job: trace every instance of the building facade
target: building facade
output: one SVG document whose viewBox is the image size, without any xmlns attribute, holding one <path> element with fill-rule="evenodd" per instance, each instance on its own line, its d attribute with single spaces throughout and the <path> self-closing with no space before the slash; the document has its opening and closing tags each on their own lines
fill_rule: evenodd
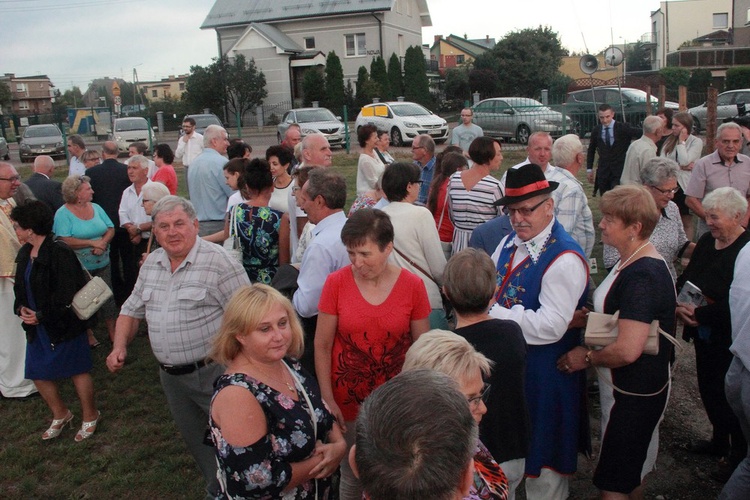
<svg viewBox="0 0 750 500">
<path fill-rule="evenodd" d="M 54 86 L 46 75 L 41 75 L 21 77 L 16 77 L 15 74 L 7 73 L 3 76 L 0 76 L 0 80 L 6 83 L 11 91 L 12 99 L 10 112 L 22 116 L 52 113 L 53 93 Z"/>
</svg>

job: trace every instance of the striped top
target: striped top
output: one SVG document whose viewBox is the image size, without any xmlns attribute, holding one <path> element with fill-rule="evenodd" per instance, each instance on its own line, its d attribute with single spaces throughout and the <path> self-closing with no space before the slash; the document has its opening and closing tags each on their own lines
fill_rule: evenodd
<svg viewBox="0 0 750 500">
<path fill-rule="evenodd" d="M 453 255 L 467 247 L 471 232 L 479 225 L 496 217 L 502 213 L 502 207 L 494 206 L 495 201 L 503 197 L 503 191 L 499 180 L 489 175 L 481 179 L 472 189 L 467 191 L 463 184 L 461 177 L 461 172 L 456 172 L 450 178 L 448 187 L 451 219 L 455 228 L 453 240 Z"/>
</svg>

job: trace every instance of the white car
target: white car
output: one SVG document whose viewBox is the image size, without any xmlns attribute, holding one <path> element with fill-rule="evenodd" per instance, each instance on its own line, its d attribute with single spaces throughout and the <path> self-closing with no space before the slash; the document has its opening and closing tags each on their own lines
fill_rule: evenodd
<svg viewBox="0 0 750 500">
<path fill-rule="evenodd" d="M 721 124 L 724 119 L 734 117 L 739 115 L 738 105 L 742 104 L 750 108 L 750 89 L 739 89 L 724 92 L 718 95 L 716 103 L 717 113 L 717 124 Z M 691 108 L 687 111 L 693 116 L 694 122 L 694 131 L 699 132 L 706 127 L 707 115 L 707 106 L 705 102 L 702 105 Z"/>
<path fill-rule="evenodd" d="M 305 108 L 293 109 L 286 112 L 277 127 L 277 139 L 280 144 L 282 139 L 290 125 L 295 124 L 299 124 L 302 138 L 313 133 L 320 133 L 324 135 L 328 141 L 330 146 L 339 146 L 344 147 L 345 131 L 345 126 L 341 119 L 326 108 L 320 107 L 315 108 Z"/>
<path fill-rule="evenodd" d="M 127 117 L 114 119 L 113 130 L 109 135 L 109 139 L 115 141 L 118 147 L 118 153 L 123 154 L 128 153 L 128 149 L 131 144 L 135 142 L 143 142 L 149 149 L 147 153 L 150 153 L 151 149 L 155 142 L 153 131 L 149 129 L 147 120 L 142 117 Z"/>
<path fill-rule="evenodd" d="M 438 144 L 447 141 L 449 128 L 446 121 L 417 103 L 409 102 L 385 102 L 369 104 L 363 107 L 357 117 L 355 124 L 355 131 L 365 124 L 373 124 L 379 129 L 390 132 L 391 143 L 395 146 L 400 146 L 411 143 L 416 136 L 422 134 L 429 134 Z"/>
</svg>

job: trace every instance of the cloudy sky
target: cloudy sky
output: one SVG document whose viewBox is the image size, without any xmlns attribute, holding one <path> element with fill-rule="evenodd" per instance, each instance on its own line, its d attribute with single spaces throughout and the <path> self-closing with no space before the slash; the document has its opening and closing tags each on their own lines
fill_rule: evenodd
<svg viewBox="0 0 750 500">
<path fill-rule="evenodd" d="M 199 29 L 215 0 L 0 0 L 0 38 L 3 47 L 0 59 L 0 73 L 14 73 L 18 76 L 47 74 L 55 85 L 63 90 L 75 85 L 85 88 L 92 79 L 106 76 L 123 78 L 131 82 L 134 68 L 140 81 L 156 80 L 175 74 L 187 73 L 191 65 L 206 65 L 218 54 L 215 31 Z M 482 38 L 487 35 L 498 40 L 510 31 L 547 24 L 559 33 L 564 46 L 572 51 L 582 52 L 587 45 L 590 52 L 597 52 L 607 47 L 612 39 L 617 44 L 638 39 L 650 29 L 650 11 L 660 7 L 657 0 L 534 0 L 501 2 L 497 0 L 428 0 L 433 27 L 423 29 L 424 42 L 431 44 L 435 34 L 467 35 L 471 38 Z"/>
</svg>

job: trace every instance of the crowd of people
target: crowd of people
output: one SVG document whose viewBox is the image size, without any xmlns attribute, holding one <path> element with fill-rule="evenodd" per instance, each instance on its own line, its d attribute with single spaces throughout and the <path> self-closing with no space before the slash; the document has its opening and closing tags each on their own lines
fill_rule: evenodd
<svg viewBox="0 0 750 500">
<path fill-rule="evenodd" d="M 660 424 L 669 401 L 674 347 L 654 326 L 673 336 L 681 324 L 684 339 L 694 343 L 699 391 L 712 427 L 712 440 L 687 443 L 688 450 L 720 457 L 716 477 L 726 483 L 723 499 L 749 496 L 747 376 L 750 330 L 736 312 L 750 309 L 750 298 L 737 274 L 748 267 L 750 158 L 740 154 L 744 130 L 733 122 L 718 127 L 716 151 L 702 157 L 701 138 L 691 135 L 690 115 L 663 110 L 644 120 L 641 131 L 614 119 L 614 110 L 603 104 L 587 150 L 575 134 L 553 139 L 546 131 L 530 134 L 526 160 L 502 172 L 502 144 L 471 123 L 471 109 L 464 109 L 451 145 L 439 153 L 429 134 L 413 138 L 411 163 L 388 154 L 388 134 L 368 124 L 356 132 L 362 150 L 357 165 L 356 200 L 346 214 L 347 181 L 332 166 L 332 153 L 325 136 L 290 127 L 281 144 L 252 159 L 252 147 L 213 124 L 201 136 L 187 117 L 175 152 L 168 144 L 155 145 L 152 163 L 145 144 L 133 144 L 125 164 L 119 162 L 116 143 L 104 142 L 100 155 L 70 135 L 71 175 L 61 184 L 51 178 L 55 162 L 40 156 L 27 183 L 37 200 L 15 203 L 21 178 L 10 164 L 0 162 L 0 292 L 3 322 L 20 331 L 3 342 L 0 388 L 4 397 L 21 398 L 38 391 L 54 417 L 41 439 L 57 439 L 76 417 L 59 395 L 56 381 L 72 378 L 83 413 L 75 441 L 93 437 L 102 414 L 96 404 L 90 350 L 102 344 L 92 333 L 98 317 L 106 325 L 112 347 L 105 364 L 113 373 L 125 367 L 129 346 L 144 319 L 171 415 L 206 481 L 206 494 L 216 498 L 426 498 L 513 499 L 522 487 L 527 498 L 566 499 L 580 453 L 592 453 L 587 406 L 588 372 L 598 380 L 602 437 L 593 483 L 605 498 L 642 498 L 644 479 L 656 464 Z M 588 198 L 576 175 L 585 163 L 599 201 L 606 278 L 595 288 L 589 269 L 596 233 Z M 68 306 L 90 275 L 102 277 L 115 293 L 91 321 L 80 320 Z M 607 346 L 589 347 L 583 339 L 590 311 L 610 315 L 617 332 Z M 184 164 L 189 200 L 177 196 L 176 158 Z M 213 448 L 203 441 L 208 428 Z"/>
</svg>

